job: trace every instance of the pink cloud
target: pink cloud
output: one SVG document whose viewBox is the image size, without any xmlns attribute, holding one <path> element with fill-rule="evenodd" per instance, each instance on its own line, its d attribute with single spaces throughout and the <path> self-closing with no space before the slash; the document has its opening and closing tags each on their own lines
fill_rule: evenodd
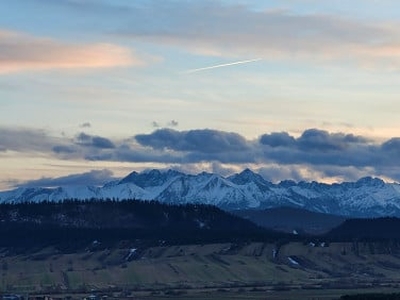
<svg viewBox="0 0 400 300">
<path fill-rule="evenodd" d="M 57 40 L 44 38 L 40 38 L 17 32 L 9 31 L 0 29 L 0 74 L 30 70 L 64 69 L 95 68 L 105 68 L 127 66 L 136 66 L 145 65 L 144 61 L 137 56 L 129 49 L 117 45 L 105 43 L 89 44 L 74 44 L 61 42 Z"/>
</svg>

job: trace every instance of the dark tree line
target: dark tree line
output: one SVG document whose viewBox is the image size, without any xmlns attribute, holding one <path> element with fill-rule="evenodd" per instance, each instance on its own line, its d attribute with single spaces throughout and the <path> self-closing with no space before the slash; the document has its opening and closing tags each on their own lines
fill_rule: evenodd
<svg viewBox="0 0 400 300">
<path fill-rule="evenodd" d="M 361 219 L 350 219 L 345 221 L 344 223 L 330 231 L 326 236 L 331 240 L 344 241 L 351 241 L 355 240 L 368 241 L 374 241 L 395 240 L 400 241 L 400 219 L 393 217 L 383 217 L 385 218 Z"/>
<path fill-rule="evenodd" d="M 42 247 L 52 245 L 57 247 L 64 251 L 73 251 L 90 246 L 95 241 L 100 241 L 96 247 L 109 247 L 116 246 L 123 241 L 140 241 L 152 244 L 162 243 L 173 244 L 206 243 L 256 241 L 274 241 L 288 237 L 288 235 L 260 228 L 251 222 L 225 212 L 214 206 L 199 204 L 171 205 L 153 201 L 140 201 L 132 200 L 116 201 L 111 199 L 102 201 L 94 199 L 83 201 L 71 199 L 61 202 L 51 202 L 8 204 L 0 204 L 0 237 L 0 247 Z"/>
<path fill-rule="evenodd" d="M 339 299 L 344 300 L 399 300 L 400 298 L 400 294 L 398 293 L 387 294 L 381 293 L 374 293 L 370 294 L 365 294 L 347 295 L 343 296 Z"/>
</svg>

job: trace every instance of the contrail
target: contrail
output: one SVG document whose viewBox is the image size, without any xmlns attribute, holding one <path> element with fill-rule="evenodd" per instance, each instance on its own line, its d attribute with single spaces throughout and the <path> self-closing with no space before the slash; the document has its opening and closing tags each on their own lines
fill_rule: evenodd
<svg viewBox="0 0 400 300">
<path fill-rule="evenodd" d="M 257 59 L 246 60 L 229 63 L 216 65 L 212 66 L 205 67 L 201 68 L 193 69 L 183 72 L 185 74 L 195 73 L 196 72 L 208 70 L 218 68 L 235 65 L 242 64 L 244 64 L 258 61 L 263 60 L 260 58 L 255 58 Z"/>
</svg>

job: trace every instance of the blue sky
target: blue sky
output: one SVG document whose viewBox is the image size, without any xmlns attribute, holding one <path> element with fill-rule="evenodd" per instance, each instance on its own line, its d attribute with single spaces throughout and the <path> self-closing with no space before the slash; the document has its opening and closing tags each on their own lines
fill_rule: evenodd
<svg viewBox="0 0 400 300">
<path fill-rule="evenodd" d="M 90 182 L 101 182 L 137 170 L 172 167 L 187 172 L 213 171 L 226 175 L 249 167 L 273 181 L 288 179 L 332 182 L 355 180 L 363 176 L 378 176 L 389 181 L 400 181 L 399 95 L 400 91 L 400 3 L 388 0 L 336 1 L 291 0 L 271 1 L 242 0 L 218 1 L 38 0 L 17 0 L 0 2 L 0 189 L 7 189 L 45 178 L 48 182 L 68 178 L 70 183 L 90 178 Z"/>
</svg>

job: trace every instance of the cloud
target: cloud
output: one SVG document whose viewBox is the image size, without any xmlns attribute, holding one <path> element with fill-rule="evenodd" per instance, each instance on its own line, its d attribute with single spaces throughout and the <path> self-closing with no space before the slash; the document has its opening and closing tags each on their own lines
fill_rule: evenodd
<svg viewBox="0 0 400 300">
<path fill-rule="evenodd" d="M 327 131 L 316 129 L 310 129 L 305 131 L 297 140 L 299 146 L 306 151 L 326 151 L 343 150 L 356 144 L 367 144 L 368 140 L 359 136 L 355 136 L 351 134 L 335 133 L 328 133 Z"/>
<path fill-rule="evenodd" d="M 267 61 L 287 60 L 338 65 L 338 61 L 344 66 L 351 64 L 366 68 L 376 68 L 388 70 L 398 70 L 400 66 L 400 37 L 398 21 L 386 22 L 375 17 L 371 19 L 375 5 L 371 3 L 365 7 L 365 1 L 358 1 L 349 5 L 343 2 L 338 5 L 328 5 L 328 9 L 334 7 L 337 14 L 321 13 L 327 10 L 326 4 L 316 6 L 307 1 L 306 5 L 299 5 L 298 1 L 286 1 L 257 5 L 257 7 L 269 7 L 269 9 L 254 9 L 253 2 L 241 1 L 240 6 L 237 2 L 221 1 L 178 1 L 174 0 L 154 1 L 132 1 L 123 3 L 114 1 L 61 1 L 35 0 L 36 5 L 51 8 L 49 12 L 69 10 L 81 19 L 87 18 L 91 20 L 91 25 L 96 28 L 118 36 L 165 46 L 174 46 L 194 54 L 208 55 L 241 60 L 251 57 L 260 57 Z M 395 11 L 397 6 L 389 3 L 386 9 Z M 357 4 L 364 7 L 356 11 Z M 364 13 L 368 14 L 362 19 Z"/>
<path fill-rule="evenodd" d="M 144 65 L 144 62 L 128 49 L 115 45 L 106 43 L 90 44 L 73 44 L 61 42 L 53 39 L 42 38 L 28 35 L 20 32 L 10 31 L 0 29 L 0 74 L 30 70 L 66 69 L 97 68 Z"/>
<path fill-rule="evenodd" d="M 176 127 L 179 125 L 179 122 L 175 120 L 170 120 L 172 121 L 167 122 L 165 127 Z M 152 121 L 151 125 L 153 126 L 151 127 L 158 128 L 163 127 L 165 126 L 162 126 L 160 122 L 154 121 Z"/>
<path fill-rule="evenodd" d="M 177 127 L 179 124 L 179 122 L 175 120 L 172 120 L 167 124 L 172 127 Z"/>
<path fill-rule="evenodd" d="M 19 187 L 48 187 L 69 186 L 84 185 L 99 186 L 104 184 L 114 179 L 113 174 L 110 170 L 102 169 L 104 170 L 92 170 L 88 172 L 77 174 L 73 174 L 65 176 L 55 178 L 45 177 L 40 179 L 23 182 L 18 184 Z"/>
<path fill-rule="evenodd" d="M 341 133 L 328 133 L 327 131 L 316 129 L 308 129 L 303 132 L 300 137 L 296 138 L 286 133 L 275 133 L 262 135 L 260 138 L 260 144 L 264 145 L 264 155 L 266 159 L 283 164 L 300 164 L 304 163 L 308 164 L 317 165 L 356 166 L 358 167 L 375 165 L 379 163 L 383 163 L 382 158 L 383 158 L 382 151 L 379 151 L 379 145 L 373 143 L 364 137 Z"/>
<path fill-rule="evenodd" d="M 400 170 L 400 156 L 388 155 L 388 151 L 393 154 L 400 150 L 400 139 L 394 138 L 382 143 L 378 143 L 362 136 L 346 133 L 336 132 L 332 133 L 318 129 L 307 129 L 298 137 L 293 136 L 286 132 L 271 133 L 260 136 L 258 140 L 247 140 L 238 134 L 211 130 L 176 131 L 171 129 L 161 129 L 148 134 L 134 136 L 141 146 L 150 148 L 146 158 L 154 157 L 158 162 L 173 163 L 185 163 L 215 162 L 225 164 L 236 164 L 262 166 L 276 166 L 269 171 L 276 174 L 271 178 L 278 178 L 279 172 L 285 168 L 285 174 L 295 179 L 302 178 L 311 178 L 315 175 L 346 179 L 353 178 L 358 174 L 370 175 L 369 173 L 385 174 L 386 169 L 395 167 Z M 391 170 L 390 174 L 398 174 Z"/>
<path fill-rule="evenodd" d="M 62 139 L 55 137 L 50 136 L 46 131 L 38 129 L 18 128 L 4 127 L 0 127 L 0 148 L 4 151 L 29 152 L 50 152 L 54 145 L 61 144 Z"/>
<path fill-rule="evenodd" d="M 86 122 L 81 124 L 78 126 L 81 128 L 90 128 L 92 126 L 90 122 Z"/>
<path fill-rule="evenodd" d="M 288 133 L 284 132 L 276 132 L 269 134 L 265 134 L 260 137 L 260 143 L 264 145 L 267 145 L 274 148 L 277 147 L 288 147 L 295 144 L 295 138 L 289 135 Z"/>
<path fill-rule="evenodd" d="M 392 138 L 387 141 L 383 143 L 381 147 L 383 151 L 388 152 L 394 154 L 400 154 L 400 138 Z"/>
<path fill-rule="evenodd" d="M 52 150 L 53 152 L 59 154 L 71 154 L 76 152 L 76 149 L 72 148 L 74 147 L 61 145 L 57 145 L 52 148 Z"/>
<path fill-rule="evenodd" d="M 360 19 L 352 19 L 337 15 L 319 14 L 301 14 L 288 10 L 277 10 L 261 11 L 253 10 L 243 5 L 225 5 L 218 1 L 200 1 L 196 2 L 164 1 L 162 5 L 154 1 L 149 1 L 145 4 L 141 3 L 132 6 L 129 12 L 131 19 L 129 26 L 119 28 L 115 33 L 119 35 L 158 44 L 171 45 L 188 50 L 192 53 L 217 56 L 242 58 L 252 56 L 259 57 L 268 60 L 287 59 L 337 63 L 338 61 L 344 64 L 352 63 L 363 67 L 395 69 L 400 68 L 400 34 L 398 30 L 399 24 L 388 24 L 376 21 L 372 22 Z"/>
<path fill-rule="evenodd" d="M 284 165 L 272 164 L 268 164 L 266 165 L 261 167 L 256 170 L 259 174 L 263 176 L 263 178 L 271 182 L 279 182 L 283 180 L 289 180 L 300 181 L 305 179 L 303 175 L 302 175 L 300 171 L 300 167 L 297 165 Z"/>
<path fill-rule="evenodd" d="M 80 145 L 86 146 L 103 149 L 110 149 L 115 148 L 115 147 L 114 143 L 110 140 L 106 138 L 98 136 L 93 136 L 82 132 L 77 137 L 77 144 Z"/>
<path fill-rule="evenodd" d="M 11 151 L 55 159 L 74 161 L 122 162 L 181 166 L 181 170 L 189 166 L 213 165 L 217 169 L 240 169 L 241 166 L 256 169 L 264 168 L 264 174 L 268 171 L 270 180 L 290 178 L 297 180 L 319 178 L 326 180 L 351 180 L 360 175 L 367 175 L 400 180 L 400 137 L 394 137 L 382 142 L 373 141 L 365 137 L 349 133 L 331 132 L 314 128 L 306 130 L 296 137 L 287 132 L 277 132 L 267 133 L 254 140 L 249 140 L 237 133 L 206 129 L 197 129 L 182 131 L 171 129 L 157 129 L 151 133 L 137 135 L 118 140 L 89 134 L 82 132 L 73 137 L 54 137 L 44 130 L 0 128 L 0 157 Z"/>
<path fill-rule="evenodd" d="M 290 135 L 286 132 L 274 132 L 269 134 L 265 134 L 260 137 L 260 143 L 273 148 L 278 147 L 286 147 L 296 149 L 300 149 L 304 151 L 316 151 L 320 152 L 329 151 L 335 151 L 344 150 L 355 145 L 367 145 L 371 142 L 368 139 L 361 136 L 357 136 L 352 134 L 336 133 L 329 133 L 328 131 L 312 128 L 314 129 L 308 129 L 303 132 L 300 137 L 296 138 Z"/>
<path fill-rule="evenodd" d="M 50 155 L 53 154 L 60 155 L 66 159 L 74 159 L 84 156 L 89 151 L 98 151 L 112 149 L 116 147 L 113 141 L 104 137 L 82 133 L 78 134 L 75 138 L 71 138 L 65 135 L 59 136 L 55 136 L 46 130 L 38 129 L 4 127 L 0 127 L 0 149 L 2 152 L 11 151 L 26 153 L 34 153 Z"/>
<path fill-rule="evenodd" d="M 248 146 L 245 138 L 236 133 L 219 131 L 208 129 L 202 129 L 186 131 L 178 131 L 170 129 L 159 129 L 150 134 L 144 134 L 136 135 L 135 138 L 142 146 L 149 146 L 155 149 L 169 149 L 177 151 L 191 151 L 205 153 L 234 152 L 247 150 Z"/>
</svg>

